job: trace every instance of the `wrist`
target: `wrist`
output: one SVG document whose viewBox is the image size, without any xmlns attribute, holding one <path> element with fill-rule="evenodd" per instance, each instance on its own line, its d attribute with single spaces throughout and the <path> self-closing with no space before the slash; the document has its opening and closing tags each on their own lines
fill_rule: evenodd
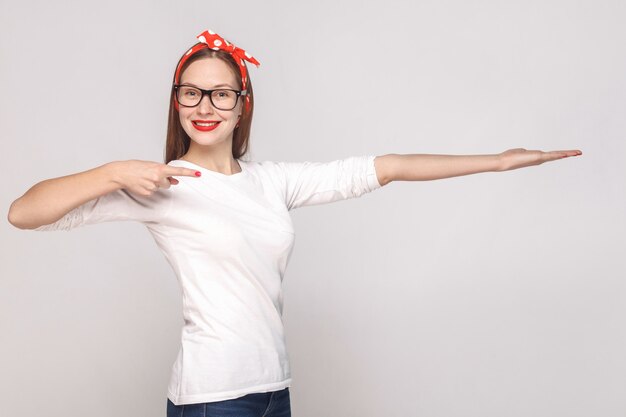
<svg viewBox="0 0 626 417">
<path fill-rule="evenodd" d="M 105 164 L 99 167 L 106 182 L 110 184 L 115 190 L 123 188 L 121 179 L 120 174 L 120 165 L 122 161 L 113 161 Z"/>
<path fill-rule="evenodd" d="M 493 171 L 495 172 L 499 172 L 507 170 L 506 169 L 503 159 L 501 154 L 495 154 L 494 157 L 495 162 L 494 163 L 494 167 Z"/>
</svg>

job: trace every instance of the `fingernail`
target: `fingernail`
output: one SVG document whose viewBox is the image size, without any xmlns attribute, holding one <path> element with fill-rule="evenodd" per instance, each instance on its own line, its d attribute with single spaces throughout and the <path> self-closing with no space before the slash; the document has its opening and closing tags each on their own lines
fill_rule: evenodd
<svg viewBox="0 0 626 417">
<path fill-rule="evenodd" d="M 197 177 L 201 176 L 201 172 L 197 171 L 196 170 L 195 174 Z"/>
</svg>

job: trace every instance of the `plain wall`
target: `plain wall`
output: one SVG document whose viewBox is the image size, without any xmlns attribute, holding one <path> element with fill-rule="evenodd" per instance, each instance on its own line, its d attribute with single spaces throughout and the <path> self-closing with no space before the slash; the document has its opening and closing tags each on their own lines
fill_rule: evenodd
<svg viewBox="0 0 626 417">
<path fill-rule="evenodd" d="M 551 1 L 392 1 L 378 2 L 200 1 L 18 2 L 2 0 L 0 12 L 0 97 L 2 205 L 7 213 L 10 203 L 39 181 L 86 170 L 116 159 L 163 160 L 169 92 L 176 62 L 203 30 L 210 28 L 258 58 L 261 67 L 249 66 L 256 102 L 249 157 L 253 160 L 329 161 L 355 155 L 399 153 L 494 154 L 513 148 L 549 150 L 581 149 L 584 155 L 513 171 L 483 173 L 432 181 L 394 182 L 363 197 L 292 211 L 297 241 L 284 281 L 286 335 L 292 369 L 292 412 L 297 417 L 372 417 L 376 416 L 481 417 L 625 416 L 626 412 L 626 282 L 625 278 L 626 148 L 626 4 L 620 0 Z M 167 382 L 180 342 L 183 308 L 175 276 L 145 227 L 135 222 L 113 222 L 54 232 L 19 230 L 6 221 L 1 224 L 0 303 L 0 396 L 3 416 L 165 416 Z"/>
</svg>

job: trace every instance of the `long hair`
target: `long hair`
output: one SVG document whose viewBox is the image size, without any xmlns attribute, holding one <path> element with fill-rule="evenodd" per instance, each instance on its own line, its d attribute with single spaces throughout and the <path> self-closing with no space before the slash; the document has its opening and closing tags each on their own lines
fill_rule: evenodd
<svg viewBox="0 0 626 417">
<path fill-rule="evenodd" d="M 174 105 L 175 99 L 175 91 L 173 87 L 175 81 L 174 74 L 171 89 L 168 117 L 168 122 L 164 163 L 166 164 L 173 160 L 178 159 L 188 151 L 190 144 L 190 139 L 180 123 L 179 114 Z M 238 159 L 247 153 L 254 107 L 254 100 L 252 84 L 249 75 L 249 71 L 247 71 L 246 79 L 247 91 L 250 98 L 249 110 L 246 112 L 245 97 L 240 96 L 239 100 L 242 100 L 242 112 L 238 125 L 233 132 L 232 148 L 233 158 Z M 237 81 L 238 89 L 241 90 L 242 86 L 241 74 L 238 65 L 230 53 L 222 50 L 215 50 L 208 48 L 203 48 L 198 51 L 187 60 L 182 67 L 180 73 L 180 79 L 188 66 L 192 63 L 200 59 L 207 58 L 215 58 L 220 59 L 226 63 L 232 70 Z"/>
</svg>

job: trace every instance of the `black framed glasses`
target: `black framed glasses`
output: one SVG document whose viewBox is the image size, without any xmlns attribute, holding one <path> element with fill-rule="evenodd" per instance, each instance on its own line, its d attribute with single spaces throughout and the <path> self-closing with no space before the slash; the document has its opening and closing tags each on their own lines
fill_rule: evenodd
<svg viewBox="0 0 626 417">
<path fill-rule="evenodd" d="M 188 107 L 195 107 L 200 103 L 204 95 L 208 95 L 211 103 L 214 107 L 220 110 L 232 110 L 236 106 L 238 98 L 247 94 L 247 90 L 220 89 L 206 90 L 187 85 L 176 85 L 172 86 L 175 90 L 176 99 L 181 106 Z"/>
</svg>

